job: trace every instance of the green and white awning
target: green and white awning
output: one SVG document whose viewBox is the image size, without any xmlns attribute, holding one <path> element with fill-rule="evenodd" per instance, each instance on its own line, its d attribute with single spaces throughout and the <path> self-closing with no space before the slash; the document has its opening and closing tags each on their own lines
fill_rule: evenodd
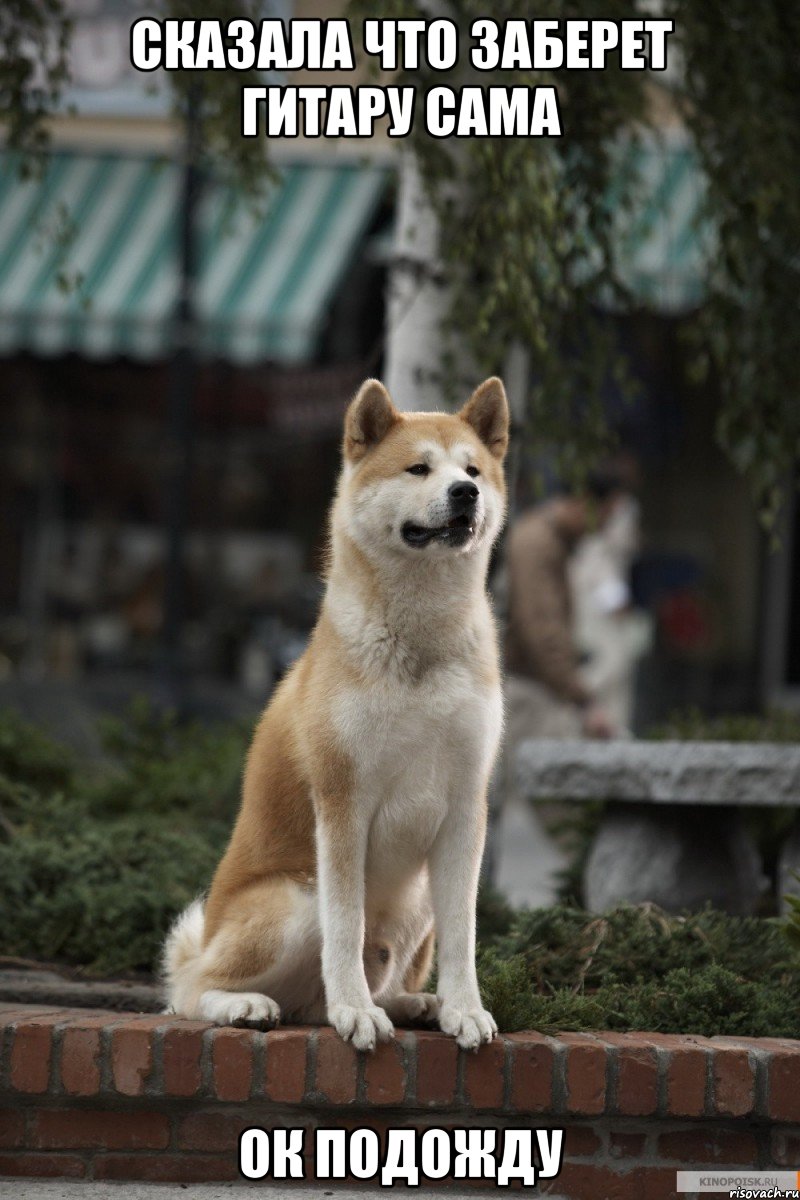
<svg viewBox="0 0 800 1200">
<path fill-rule="evenodd" d="M 123 355 L 151 360 L 169 352 L 177 289 L 180 171 L 174 163 L 109 155 L 54 153 L 40 177 L 23 181 L 11 156 L 0 157 L 0 356 L 22 350 L 49 355 L 73 352 L 95 358 Z M 201 353 L 246 363 L 269 359 L 287 363 L 306 361 L 315 354 L 331 301 L 372 220 L 388 181 L 385 168 L 337 164 L 288 166 L 257 210 L 230 188 L 214 183 L 205 188 L 198 218 L 200 247 L 197 298 Z"/>
<path fill-rule="evenodd" d="M 713 232 L 702 218 L 704 182 L 695 153 L 685 134 L 677 131 L 672 134 L 631 139 L 622 144 L 617 171 L 619 179 L 631 185 L 631 206 L 616 212 L 616 249 L 618 272 L 636 302 L 657 312 L 678 315 L 702 304 L 709 260 L 714 248 Z"/>
<path fill-rule="evenodd" d="M 0 356 L 23 350 L 46 355 L 74 352 L 90 357 L 160 358 L 170 351 L 177 285 L 180 173 L 177 165 L 152 159 L 62 152 L 51 155 L 42 176 L 22 181 L 13 157 L 0 154 Z M 287 166 L 258 210 L 231 189 L 216 183 L 207 185 L 199 211 L 200 261 L 197 295 L 201 352 L 243 364 L 269 359 L 293 364 L 314 357 L 333 297 L 370 224 L 387 185 L 388 173 L 383 167 L 335 164 Z M 702 302 L 711 238 L 698 221 L 704 185 L 686 137 L 630 140 L 620 151 L 619 178 L 635 180 L 632 209 L 618 212 L 617 235 L 619 273 L 638 303 L 667 314 L 685 312 Z"/>
</svg>

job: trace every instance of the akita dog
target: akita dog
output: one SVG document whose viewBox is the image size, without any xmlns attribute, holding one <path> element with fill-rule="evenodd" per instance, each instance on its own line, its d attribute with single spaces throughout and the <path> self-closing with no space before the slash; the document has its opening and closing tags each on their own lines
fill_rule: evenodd
<svg viewBox="0 0 800 1200">
<path fill-rule="evenodd" d="M 197 901 L 179 917 L 167 938 L 163 962 L 170 1006 L 179 1014 L 223 1024 L 274 1025 L 280 1018 L 329 1024 L 361 1051 L 393 1036 L 393 1022 L 435 1021 L 464 1048 L 475 1048 L 496 1034 L 495 1021 L 481 1004 L 475 969 L 475 904 L 485 831 L 487 787 L 501 732 L 502 702 L 496 633 L 485 589 L 490 552 L 505 516 L 503 464 L 508 442 L 509 411 L 502 382 L 494 377 L 483 383 L 457 415 L 398 412 L 380 381 L 365 381 L 345 417 L 342 471 L 330 519 L 330 548 L 325 598 L 308 648 L 279 686 L 260 720 L 247 758 L 240 815 L 205 902 Z M 438 996 L 423 991 L 433 962 L 434 932 L 438 946 Z"/>
</svg>

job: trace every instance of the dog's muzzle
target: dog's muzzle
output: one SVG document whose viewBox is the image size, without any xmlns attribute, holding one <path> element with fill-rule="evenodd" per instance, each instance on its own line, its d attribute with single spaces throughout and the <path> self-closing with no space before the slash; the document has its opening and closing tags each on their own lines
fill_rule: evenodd
<svg viewBox="0 0 800 1200">
<path fill-rule="evenodd" d="M 434 526 L 423 526 L 407 521 L 402 527 L 401 532 L 404 542 L 413 547 L 422 548 L 435 541 L 458 548 L 466 544 L 475 534 L 477 527 L 477 506 L 480 493 L 478 487 L 470 481 L 458 481 L 448 487 L 448 506 L 450 515 L 444 525 Z"/>
</svg>

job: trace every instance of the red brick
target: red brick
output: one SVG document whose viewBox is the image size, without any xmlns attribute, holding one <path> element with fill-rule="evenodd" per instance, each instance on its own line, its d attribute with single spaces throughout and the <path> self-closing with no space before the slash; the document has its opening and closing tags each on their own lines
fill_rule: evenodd
<svg viewBox="0 0 800 1200">
<path fill-rule="evenodd" d="M 796 1039 L 765 1037 L 751 1039 L 743 1038 L 732 1038 L 721 1037 L 713 1039 L 713 1044 L 717 1043 L 742 1045 L 750 1049 L 757 1049 L 771 1053 L 778 1053 L 794 1055 L 800 1053 L 800 1040 Z"/>
<path fill-rule="evenodd" d="M 61 1023 L 64 1030 L 99 1029 L 113 1025 L 117 1027 L 120 1023 L 120 1012 L 87 1009 L 69 1012 L 69 1020 L 63 1020 Z"/>
<path fill-rule="evenodd" d="M 111 1058 L 113 1081 L 116 1091 L 126 1096 L 139 1096 L 143 1094 L 153 1066 L 153 1046 L 154 1028 L 157 1023 L 164 1024 L 163 1016 L 159 1022 L 153 1021 L 146 1024 L 129 1024 L 115 1028 L 112 1033 Z"/>
<path fill-rule="evenodd" d="M 191 1022 L 179 1022 L 164 1030 L 162 1044 L 163 1066 L 163 1084 L 165 1096 L 193 1097 L 202 1088 L 202 1068 L 201 1064 L 204 1032 L 211 1027 L 206 1024 Z"/>
<path fill-rule="evenodd" d="M 496 1038 L 491 1042 L 480 1046 L 476 1052 L 464 1055 L 463 1083 L 465 1098 L 474 1110 L 502 1109 L 504 1097 L 504 1067 L 506 1055 L 506 1044 L 504 1038 Z"/>
<path fill-rule="evenodd" d="M 666 1090 L 666 1113 L 676 1116 L 701 1116 L 705 1114 L 708 1067 L 716 1047 L 716 1041 L 696 1035 L 654 1034 L 646 1035 L 649 1042 L 656 1047 L 667 1051 Z"/>
<path fill-rule="evenodd" d="M 68 1028 L 64 1031 L 62 1040 L 60 1070 L 63 1087 L 68 1094 L 79 1096 L 90 1096 L 96 1094 L 100 1087 L 101 1074 L 100 1069 L 101 1053 L 100 1029 L 89 1027 L 87 1028 Z"/>
<path fill-rule="evenodd" d="M 0 1147 L 7 1148 L 21 1147 L 24 1143 L 24 1115 L 20 1109 L 0 1108 Z"/>
<path fill-rule="evenodd" d="M 218 1099 L 225 1101 L 243 1101 L 250 1097 L 253 1079 L 254 1032 L 245 1029 L 226 1028 L 214 1030 L 211 1054 L 214 1092 Z"/>
<path fill-rule="evenodd" d="M 58 1006 L 36 1005 L 22 1005 L 9 1002 L 0 1004 L 0 1031 L 12 1024 L 22 1021 L 27 1021 L 33 1018 L 49 1015 L 64 1014 L 66 1010 Z"/>
<path fill-rule="evenodd" d="M 416 1059 L 417 1063 L 416 1096 L 418 1104 L 431 1107 L 451 1105 L 455 1097 L 457 1077 L 458 1048 L 454 1039 L 441 1033 L 422 1031 L 416 1034 Z M 472 1055 L 466 1055 L 467 1060 Z"/>
<path fill-rule="evenodd" d="M 545 1037 L 529 1033 L 508 1036 L 508 1040 L 512 1047 L 510 1104 L 514 1111 L 528 1113 L 553 1112 L 553 1073 L 555 1057 L 552 1043 Z"/>
<path fill-rule="evenodd" d="M 798 1050 L 798 1042 L 784 1039 L 726 1036 L 720 1035 L 706 1040 L 712 1049 L 716 1050 L 732 1048 L 752 1051 L 781 1049 L 782 1050 Z"/>
<path fill-rule="evenodd" d="M 732 1131 L 710 1127 L 705 1129 L 689 1128 L 661 1134 L 658 1140 L 658 1156 L 665 1161 L 702 1165 L 742 1165 L 755 1166 L 758 1162 L 758 1151 L 755 1136 L 747 1131 Z"/>
<path fill-rule="evenodd" d="M 617 1048 L 617 1069 L 616 1108 L 619 1113 L 626 1116 L 646 1116 L 656 1112 L 658 1105 L 658 1064 L 655 1050 L 647 1038 L 641 1035 L 603 1033 L 603 1040 Z"/>
<path fill-rule="evenodd" d="M 315 1091 L 331 1104 L 345 1104 L 354 1102 L 356 1098 L 357 1074 L 357 1054 L 353 1047 L 343 1041 L 333 1029 L 328 1028 L 319 1030 L 318 1036 L 316 1066 Z"/>
<path fill-rule="evenodd" d="M 706 1052 L 699 1047 L 681 1046 L 670 1053 L 667 1066 L 666 1093 L 667 1113 L 672 1116 L 698 1117 L 705 1113 L 708 1058 Z"/>
<path fill-rule="evenodd" d="M 595 1131 L 590 1126 L 573 1125 L 565 1127 L 564 1158 L 583 1157 L 594 1157 L 599 1154 L 602 1148 L 602 1141 Z"/>
<path fill-rule="evenodd" d="M 755 1072 L 746 1050 L 727 1049 L 714 1052 L 712 1068 L 713 1078 L 713 1097 L 714 1111 L 720 1115 L 736 1117 L 746 1116 L 753 1112 L 755 1101 Z"/>
<path fill-rule="evenodd" d="M 266 1036 L 266 1057 L 265 1090 L 268 1097 L 273 1101 L 287 1103 L 299 1103 L 305 1095 L 306 1055 L 308 1036 L 308 1030 L 302 1028 L 270 1031 Z"/>
<path fill-rule="evenodd" d="M 181 1119 L 178 1127 L 177 1142 L 179 1149 L 200 1150 L 208 1152 L 225 1152 L 234 1154 L 238 1148 L 238 1140 L 242 1131 L 254 1123 L 251 1119 L 226 1113 L 214 1112 L 195 1112 Z"/>
<path fill-rule="evenodd" d="M 172 1154 L 144 1155 L 99 1155 L 94 1160 L 94 1178 L 108 1180 L 140 1180 L 152 1182 L 172 1182 L 199 1183 L 240 1179 L 236 1156 L 228 1154 L 218 1156 L 194 1154 L 190 1155 Z"/>
<path fill-rule="evenodd" d="M 635 1171 L 619 1175 L 606 1166 L 588 1164 L 564 1163 L 558 1175 L 552 1179 L 538 1181 L 538 1187 L 543 1195 L 569 1196 L 569 1200 L 642 1200 L 641 1183 Z"/>
<path fill-rule="evenodd" d="M 566 1079 L 567 1100 L 566 1105 L 568 1112 L 583 1115 L 597 1115 L 604 1112 L 605 1104 L 606 1054 L 604 1047 L 586 1036 L 578 1034 L 562 1034 L 559 1040 L 567 1046 Z"/>
<path fill-rule="evenodd" d="M 643 1157 L 647 1136 L 643 1133 L 637 1133 L 617 1131 L 611 1131 L 609 1135 L 609 1156 L 614 1159 L 624 1158 L 639 1159 Z"/>
<path fill-rule="evenodd" d="M 37 1110 L 32 1114 L 33 1125 L 30 1140 L 33 1147 L 40 1149 L 141 1149 L 160 1150 L 167 1146 L 169 1138 L 169 1120 L 165 1114 L 153 1113 L 63 1109 L 59 1110 Z"/>
<path fill-rule="evenodd" d="M 76 1024 L 83 1025 L 86 1019 L 112 1015 L 107 1008 L 66 1008 L 52 1004 L 16 1004 L 8 1003 L 4 1008 L 0 1008 L 0 1025 L 17 1024 L 22 1020 L 27 1025 L 29 1020 L 39 1020 L 45 1016 L 55 1018 L 56 1024 L 63 1025 Z M 121 1019 L 119 1012 L 115 1020 Z"/>
<path fill-rule="evenodd" d="M 52 1028 L 62 1019 L 59 1013 L 47 1016 L 28 1018 L 18 1023 L 14 1031 L 11 1053 L 10 1083 L 13 1088 L 21 1092 L 39 1094 L 46 1092 L 49 1084 L 52 1055 Z"/>
<path fill-rule="evenodd" d="M 66 1155 L 22 1153 L 20 1154 L 0 1154 L 0 1176 L 28 1177 L 81 1178 L 86 1174 L 85 1162 L 78 1157 Z"/>
<path fill-rule="evenodd" d="M 403 1035 L 399 1034 L 395 1040 L 377 1045 L 375 1051 L 366 1056 L 364 1073 L 367 1103 L 376 1105 L 399 1104 L 405 1099 L 406 1089 L 406 1074 L 404 1062 L 404 1052 Z"/>
<path fill-rule="evenodd" d="M 378 1135 L 381 1156 L 383 1157 L 387 1146 L 389 1129 L 411 1127 L 414 1123 L 412 1113 L 404 1120 L 402 1116 L 381 1119 L 370 1113 L 366 1115 L 358 1115 L 338 1117 L 331 1124 L 350 1133 L 360 1129 L 368 1128 Z M 313 1151 L 314 1145 L 313 1133 L 307 1133 L 306 1138 L 306 1151 Z M 293 1119 L 292 1124 L 298 1126 L 302 1122 Z M 312 1130 L 315 1123 L 313 1120 L 311 1124 Z M 325 1121 L 318 1124 L 324 1125 Z"/>
<path fill-rule="evenodd" d="M 800 1129 L 773 1130 L 771 1140 L 771 1156 L 770 1163 L 782 1167 L 796 1168 L 800 1162 Z"/>
<path fill-rule="evenodd" d="M 774 1119 L 787 1122 L 800 1121 L 800 1047 L 796 1050 L 777 1050 L 771 1054 L 769 1066 L 769 1116 Z"/>
<path fill-rule="evenodd" d="M 674 1168 L 667 1168 L 645 1167 L 634 1172 L 641 1190 L 636 1194 L 636 1200 L 685 1200 L 685 1194 L 679 1194 L 676 1189 L 676 1173 Z"/>
</svg>

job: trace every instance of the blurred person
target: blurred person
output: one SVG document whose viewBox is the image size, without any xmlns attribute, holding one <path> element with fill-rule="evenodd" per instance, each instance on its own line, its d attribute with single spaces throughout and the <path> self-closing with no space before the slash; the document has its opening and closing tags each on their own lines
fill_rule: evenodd
<svg viewBox="0 0 800 1200">
<path fill-rule="evenodd" d="M 619 732 L 631 730 L 636 667 L 652 642 L 652 621 L 648 614 L 633 606 L 630 582 L 632 563 L 641 546 L 640 504 L 632 493 L 619 496 L 604 527 L 583 538 L 570 562 L 570 578 L 575 618 L 575 635 L 581 663 L 580 674 L 586 686 Z"/>
<path fill-rule="evenodd" d="M 622 480 L 613 472 L 592 475 L 585 495 L 563 493 L 523 513 L 510 529 L 507 543 L 505 580 L 508 623 L 505 646 L 505 730 L 502 754 L 492 792 L 487 874 L 513 906 L 536 907 L 556 903 L 558 874 L 566 865 L 566 856 L 539 813 L 526 803 L 515 781 L 515 762 L 518 745 L 527 738 L 614 737 L 616 725 L 581 674 L 575 636 L 570 561 L 581 542 L 592 530 L 605 526 L 624 490 Z"/>
<path fill-rule="evenodd" d="M 604 528 L 624 494 L 624 484 L 617 470 L 608 469 L 591 474 L 585 494 L 561 493 L 524 513 L 510 529 L 507 551 L 508 625 L 505 649 L 506 665 L 507 747 L 513 748 L 522 737 L 611 737 L 617 733 L 617 726 L 581 671 L 575 635 L 573 595 L 569 562 L 588 533 Z"/>
</svg>

